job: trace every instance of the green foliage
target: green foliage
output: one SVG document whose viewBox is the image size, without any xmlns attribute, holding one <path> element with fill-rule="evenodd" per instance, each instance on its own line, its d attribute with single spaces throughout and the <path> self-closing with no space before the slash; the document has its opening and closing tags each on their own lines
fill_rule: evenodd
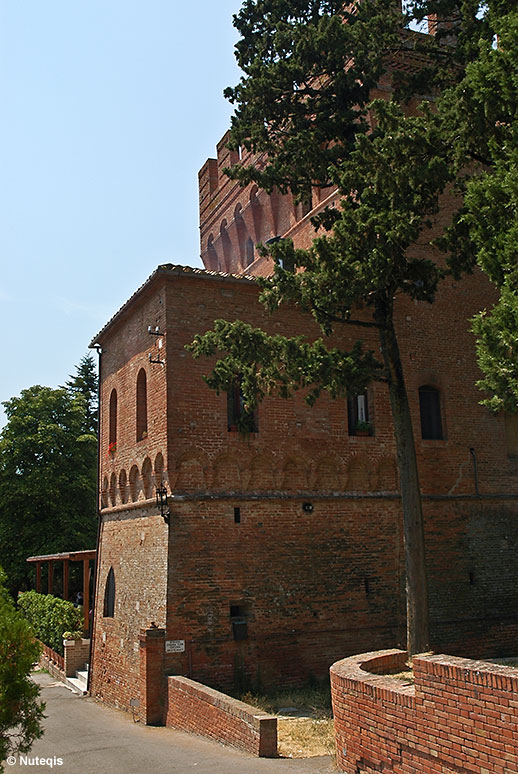
<svg viewBox="0 0 518 774">
<path fill-rule="evenodd" d="M 337 187 L 336 204 L 311 220 L 319 232 L 309 250 L 296 249 L 290 240 L 279 240 L 261 249 L 275 261 L 274 275 L 262 282 L 261 302 L 271 311 L 287 301 L 312 314 L 325 337 L 342 332 L 349 325 L 377 330 L 383 365 L 357 342 L 349 352 L 332 348 L 326 338 L 313 342 L 267 335 L 237 322 L 218 322 L 213 331 L 195 339 L 193 355 L 221 355 L 207 381 L 214 389 L 224 389 L 239 375 L 248 405 L 276 390 L 286 398 L 294 389 L 308 389 L 310 402 L 324 389 L 336 396 L 361 390 L 370 379 L 382 379 L 388 383 L 399 465 L 405 528 L 409 651 L 427 650 L 427 609 L 422 518 L 412 424 L 394 321 L 394 308 L 401 296 L 432 304 L 440 281 L 448 274 L 458 278 L 479 263 L 493 276 L 510 277 L 502 262 L 516 266 L 514 226 L 499 245 L 516 185 L 516 158 L 512 142 L 516 128 L 516 50 L 515 4 L 507 0 L 410 0 L 402 14 L 393 0 L 373 0 L 349 5 L 331 0 L 246 0 L 234 23 L 241 35 L 235 54 L 244 75 L 237 86 L 225 92 L 236 108 L 232 121 L 230 148 L 243 147 L 260 156 L 260 163 L 238 164 L 226 173 L 244 185 L 253 181 L 267 191 L 292 192 L 299 201 L 307 199 L 311 188 Z M 439 216 L 442 193 L 457 190 L 459 209 L 445 224 L 446 209 Z M 436 15 L 437 35 L 422 35 L 407 28 L 430 14 Z M 483 197 L 487 202 L 487 223 L 480 224 L 480 206 Z M 383 99 L 372 99 L 372 90 L 379 85 L 386 88 Z M 501 162 L 508 191 L 497 177 Z M 504 25 L 508 25 L 514 44 L 504 38 Z M 510 80 L 499 100 L 504 77 Z M 503 46 L 493 48 L 496 33 Z M 514 62 L 504 62 L 506 50 Z"/>
<path fill-rule="evenodd" d="M 82 630 L 83 616 L 79 608 L 75 607 L 71 602 L 49 595 L 40 594 L 34 591 L 27 591 L 18 596 L 18 606 L 32 627 L 37 638 L 63 656 L 63 640 L 64 632 Z"/>
<path fill-rule="evenodd" d="M 40 649 L 34 638 L 29 624 L 17 610 L 5 587 L 5 574 L 0 568 L 0 771 L 3 771 L 2 763 L 8 755 L 18 752 L 24 753 L 28 752 L 34 739 L 39 738 L 43 732 L 41 725 L 45 705 L 39 701 L 39 687 L 28 678 L 32 664 L 38 660 Z"/>
<path fill-rule="evenodd" d="M 475 318 L 473 327 L 478 339 L 477 349 L 479 366 L 486 376 L 477 383 L 480 388 L 491 394 L 491 397 L 484 400 L 485 405 L 495 411 L 504 410 L 509 413 L 516 413 L 518 409 L 518 289 L 515 282 L 513 289 L 506 284 L 502 287 L 499 301 L 490 312 L 483 311 Z"/>
<path fill-rule="evenodd" d="M 94 358 L 90 353 L 82 358 L 79 364 L 76 368 L 76 374 L 67 381 L 65 387 L 74 395 L 79 395 L 83 397 L 85 401 L 85 412 L 84 433 L 97 435 L 98 423 L 98 377 Z"/>
<path fill-rule="evenodd" d="M 85 397 L 73 389 L 52 389 L 47 387 L 33 386 L 5 403 L 7 422 L 0 435 L 0 558 L 8 577 L 9 586 L 13 594 L 31 584 L 26 557 L 33 555 L 91 548 L 96 542 L 96 495 L 97 443 L 95 434 L 88 432 L 87 405 Z"/>
<path fill-rule="evenodd" d="M 326 346 L 321 338 L 311 343 L 300 337 L 287 338 L 281 335 L 272 336 L 241 321 L 231 322 L 216 319 L 213 330 L 204 335 L 197 335 L 189 347 L 195 357 L 209 356 L 219 353 L 225 355 L 218 360 L 211 375 L 206 377 L 207 384 L 215 390 L 228 390 L 239 374 L 241 389 L 246 401 L 246 408 L 252 410 L 265 396 L 276 393 L 283 397 L 288 397 L 295 391 L 301 388 L 308 390 L 306 401 L 312 405 L 322 390 L 327 390 L 334 398 L 345 394 L 345 385 L 353 385 L 356 391 L 361 392 L 373 374 L 381 371 L 381 365 L 371 351 L 364 352 L 360 343 L 356 344 L 350 353 Z"/>
<path fill-rule="evenodd" d="M 457 65 L 438 103 L 438 114 L 444 139 L 450 148 L 457 175 L 456 185 L 463 198 L 463 204 L 442 242 L 443 247 L 461 261 L 476 263 L 484 270 L 500 291 L 499 299 L 493 309 L 485 310 L 475 318 L 473 329 L 477 336 L 478 363 L 485 376 L 477 384 L 490 396 L 481 402 L 494 411 L 518 412 L 518 363 L 516 346 L 518 311 L 518 174 L 518 10 L 514 0 L 490 0 L 486 3 L 470 2 L 455 3 L 450 0 L 416 1 L 411 10 L 420 9 L 421 16 L 428 11 L 437 11 L 442 19 L 450 17 L 454 22 L 453 38 L 458 44 L 452 50 L 452 57 Z M 442 30 L 442 40 L 446 42 L 452 33 L 451 26 Z"/>
<path fill-rule="evenodd" d="M 82 638 L 82 631 L 78 630 L 72 631 L 68 631 L 68 630 L 63 632 L 63 639 L 66 640 L 78 640 Z"/>
</svg>

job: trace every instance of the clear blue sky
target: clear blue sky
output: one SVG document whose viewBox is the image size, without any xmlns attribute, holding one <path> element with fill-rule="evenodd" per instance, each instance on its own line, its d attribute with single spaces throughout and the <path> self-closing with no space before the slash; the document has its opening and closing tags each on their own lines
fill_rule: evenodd
<svg viewBox="0 0 518 774">
<path fill-rule="evenodd" d="M 0 307 L 2 354 L 0 401 L 6 400 L 35 383 L 57 387 L 73 372 L 93 336 L 160 263 L 169 262 L 200 266 L 199 251 L 197 173 L 207 157 L 215 155 L 215 145 L 227 127 L 232 109 L 222 96 L 223 87 L 236 83 L 239 75 L 232 51 L 238 35 L 232 26 L 232 14 L 240 10 L 240 0 L 199 0 L 190 4 L 171 0 L 0 0 L 0 95 L 2 115 L 0 126 Z M 0 427 L 6 420 L 0 410 Z"/>
</svg>

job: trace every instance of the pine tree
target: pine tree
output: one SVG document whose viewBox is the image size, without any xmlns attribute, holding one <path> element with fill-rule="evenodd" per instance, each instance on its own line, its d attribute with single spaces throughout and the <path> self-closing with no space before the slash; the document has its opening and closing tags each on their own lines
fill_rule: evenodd
<svg viewBox="0 0 518 774">
<path fill-rule="evenodd" d="M 207 383 L 215 389 L 228 389 L 238 375 L 248 407 L 275 390 L 285 397 L 300 387 L 307 389 L 310 403 L 325 389 L 334 397 L 358 390 L 373 378 L 388 384 L 396 440 L 404 521 L 407 591 L 407 647 L 412 654 L 429 648 L 427 592 L 422 513 L 413 431 L 394 320 L 399 296 L 432 303 L 441 280 L 449 274 L 457 278 L 474 267 L 476 255 L 468 249 L 472 242 L 461 205 L 442 236 L 441 247 L 448 251 L 441 260 L 436 249 L 440 197 L 459 177 L 468 157 L 477 164 L 475 144 L 469 147 L 466 118 L 458 107 L 458 96 L 470 62 L 478 57 L 479 45 L 492 41 L 494 27 L 488 9 L 475 2 L 416 2 L 404 17 L 393 0 L 373 0 L 352 5 L 326 0 L 247 0 L 234 22 L 241 36 L 236 48 L 236 58 L 244 74 L 237 86 L 225 92 L 236 108 L 232 123 L 230 148 L 243 147 L 261 157 L 261 164 L 238 164 L 226 173 L 244 185 L 253 181 L 265 190 L 292 191 L 302 202 L 312 187 L 337 187 L 339 204 L 312 219 L 319 232 L 309 250 L 296 249 L 288 239 L 263 248 L 276 262 L 272 278 L 261 281 L 261 300 L 270 311 L 290 301 L 314 316 L 325 337 L 314 343 L 265 334 L 241 322 L 216 321 L 214 330 L 196 338 L 191 347 L 195 356 L 222 354 Z M 360 341 L 350 350 L 328 347 L 327 336 L 353 328 L 360 334 L 365 327 L 377 332 L 382 357 L 363 349 Z M 438 34 L 434 37 L 411 32 L 404 26 L 435 13 Z M 392 99 L 371 99 L 372 91 L 383 76 L 393 85 Z M 409 109 L 409 101 L 416 92 L 432 97 Z M 467 178 L 458 185 L 460 206 Z M 405 59 L 411 68 L 398 67 Z M 441 110 L 436 106 L 442 89 Z"/>
</svg>

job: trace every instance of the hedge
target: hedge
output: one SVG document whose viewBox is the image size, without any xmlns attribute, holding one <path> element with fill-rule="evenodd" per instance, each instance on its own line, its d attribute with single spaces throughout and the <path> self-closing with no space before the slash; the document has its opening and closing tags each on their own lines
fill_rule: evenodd
<svg viewBox="0 0 518 774">
<path fill-rule="evenodd" d="M 33 627 L 36 637 L 63 656 L 63 632 L 70 631 L 82 630 L 83 616 L 81 610 L 68 601 L 49 595 L 40 594 L 34 591 L 27 591 L 18 596 L 18 605 L 25 617 Z"/>
</svg>

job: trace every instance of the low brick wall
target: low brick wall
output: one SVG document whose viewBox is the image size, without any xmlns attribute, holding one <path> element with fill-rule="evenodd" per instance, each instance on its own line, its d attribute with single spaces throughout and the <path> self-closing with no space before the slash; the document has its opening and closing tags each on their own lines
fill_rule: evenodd
<svg viewBox="0 0 518 774">
<path fill-rule="evenodd" d="M 264 757 L 275 757 L 277 753 L 277 718 L 201 684 L 182 676 L 168 676 L 167 681 L 167 700 L 166 725 L 172 727 L 201 735 L 239 748 L 254 755 Z"/>
<path fill-rule="evenodd" d="M 40 667 L 47 670 L 51 675 L 60 679 L 64 679 L 65 675 L 64 664 L 64 657 L 57 653 L 51 648 L 40 641 L 41 653 L 39 661 Z"/>
<path fill-rule="evenodd" d="M 89 658 L 90 639 L 80 639 L 78 640 L 64 640 L 64 669 L 66 677 L 75 677 L 77 671 L 83 669 Z"/>
<path fill-rule="evenodd" d="M 378 674 L 386 669 L 399 671 L 408 656 L 404 651 L 383 651 L 355 656 L 335 663 L 331 668 L 331 685 L 335 722 L 338 766 L 348 774 L 407 774 L 513 774 L 518 771 L 518 669 L 445 655 L 417 656 L 413 658 L 415 685 L 409 686 L 398 680 Z"/>
</svg>

